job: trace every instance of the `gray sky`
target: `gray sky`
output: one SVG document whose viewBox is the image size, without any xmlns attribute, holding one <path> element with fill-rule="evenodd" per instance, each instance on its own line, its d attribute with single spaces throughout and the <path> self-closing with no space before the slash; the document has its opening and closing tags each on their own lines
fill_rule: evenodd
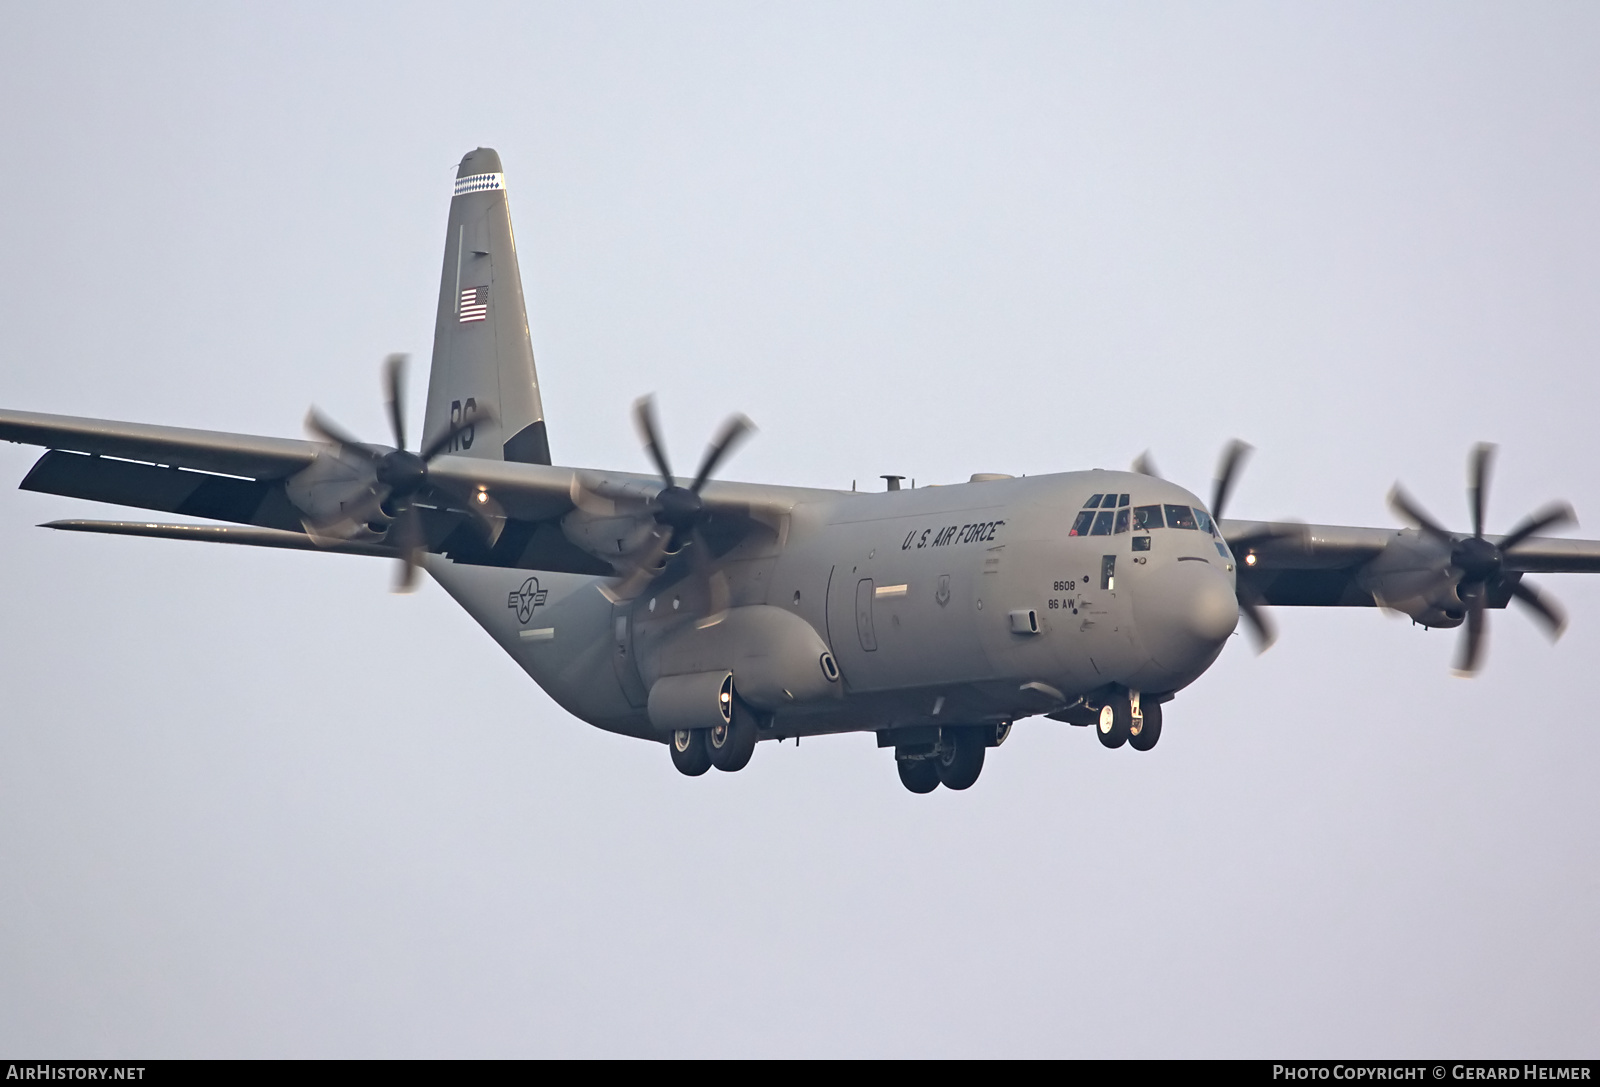
<svg viewBox="0 0 1600 1087">
<path fill-rule="evenodd" d="M 453 165 L 479 143 L 503 155 L 556 461 L 644 470 L 626 410 L 653 389 L 676 460 L 692 461 L 721 417 L 743 409 L 763 428 L 726 470 L 734 479 L 839 486 L 896 471 L 926 482 L 1126 464 L 1147 447 L 1166 473 L 1202 493 L 1230 436 L 1258 447 L 1232 505 L 1236 514 L 1388 526 L 1384 495 L 1398 477 L 1447 524 L 1466 526 L 1465 459 L 1474 440 L 1501 443 L 1490 530 L 1562 496 L 1600 533 L 1596 359 L 1600 336 L 1600 11 L 1588 4 L 1075 5 L 33 5 L 0 9 L 0 405 L 294 437 L 311 401 L 364 436 L 384 435 L 377 366 L 394 349 L 427 359 Z M 111 509 L 13 491 L 38 451 L 0 445 L 0 689 L 0 1051 L 45 1055 L 1593 1055 L 1600 1040 L 1600 738 L 1586 677 L 1600 653 L 1600 579 L 1543 577 L 1573 620 L 1553 650 L 1521 613 L 1496 613 L 1483 676 L 1451 678 L 1455 638 L 1375 613 L 1279 612 L 1280 644 L 1258 659 L 1242 637 L 1168 711 L 1157 752 L 1102 751 L 1085 729 L 1025 721 L 968 793 L 912 797 L 869 735 L 760 748 L 744 773 L 681 779 L 660 747 L 601 734 L 560 712 L 436 587 L 392 597 L 386 563 L 47 533 L 36 522 Z"/>
</svg>

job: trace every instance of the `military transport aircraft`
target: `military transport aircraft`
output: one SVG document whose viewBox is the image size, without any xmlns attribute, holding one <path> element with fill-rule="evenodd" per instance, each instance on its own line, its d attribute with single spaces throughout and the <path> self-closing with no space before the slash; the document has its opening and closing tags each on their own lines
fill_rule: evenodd
<svg viewBox="0 0 1600 1087">
<path fill-rule="evenodd" d="M 0 438 L 47 447 L 22 488 L 232 524 L 54 521 L 47 528 L 385 556 L 398 561 L 402 589 L 424 569 L 565 709 L 596 727 L 665 744 L 684 775 L 743 769 L 760 740 L 868 730 L 893 751 L 901 780 L 912 792 L 969 788 L 1016 720 L 1036 715 L 1093 729 L 1105 746 L 1151 750 L 1161 735 L 1164 706 L 1212 665 L 1242 616 L 1263 646 L 1272 636 L 1263 606 L 1388 607 L 1432 628 L 1464 626 L 1457 669 L 1471 674 L 1481 658 L 1487 612 L 1517 600 L 1554 636 L 1565 622 L 1557 606 L 1523 579 L 1530 572 L 1600 572 L 1600 543 L 1538 536 L 1573 517 L 1566 505 L 1547 506 L 1502 537 L 1484 534 L 1491 447 L 1479 446 L 1469 461 L 1470 533 L 1448 531 L 1396 487 L 1389 499 L 1407 528 L 1362 528 L 1222 519 L 1246 446 L 1227 449 L 1209 503 L 1158 476 L 1145 458 L 1130 471 L 1086 471 L 1021 478 L 984 474 L 960 484 L 860 493 L 725 482 L 711 478 L 751 424 L 736 416 L 715 437 L 691 478 L 674 475 L 648 398 L 634 409 L 653 475 L 554 466 L 543 415 L 500 158 L 481 147 L 462 158 L 451 201 L 422 442 L 411 452 L 404 426 L 403 359 L 390 357 L 385 373 L 393 446 L 363 442 L 312 411 L 312 442 L 21 412 L 0 411 Z"/>
</svg>

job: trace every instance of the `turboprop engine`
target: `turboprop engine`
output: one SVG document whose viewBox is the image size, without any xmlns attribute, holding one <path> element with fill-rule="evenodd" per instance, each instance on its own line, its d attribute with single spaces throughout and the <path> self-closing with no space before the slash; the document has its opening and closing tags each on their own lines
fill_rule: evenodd
<svg viewBox="0 0 1600 1087">
<path fill-rule="evenodd" d="M 1467 606 L 1458 593 L 1462 571 L 1452 566 L 1452 548 L 1434 537 L 1409 528 L 1397 534 L 1378 557 L 1368 564 L 1360 576 L 1359 583 L 1380 606 L 1404 614 L 1426 627 L 1452 628 L 1459 626 L 1466 618 Z"/>
<path fill-rule="evenodd" d="M 1576 520 L 1568 504 L 1556 502 L 1527 517 L 1503 537 L 1494 540 L 1484 535 L 1486 492 L 1494 446 L 1480 443 L 1469 460 L 1469 492 L 1473 529 L 1471 536 L 1449 533 L 1396 484 L 1388 499 L 1395 514 L 1415 526 L 1396 535 L 1362 575 L 1361 582 L 1379 604 L 1408 615 L 1427 626 L 1452 627 L 1467 623 L 1455 669 L 1467 676 L 1476 670 L 1486 632 L 1486 608 L 1505 606 L 1513 598 L 1523 605 L 1553 638 L 1559 636 L 1566 620 L 1556 604 L 1524 581 L 1516 549 L 1544 529 Z"/>
</svg>

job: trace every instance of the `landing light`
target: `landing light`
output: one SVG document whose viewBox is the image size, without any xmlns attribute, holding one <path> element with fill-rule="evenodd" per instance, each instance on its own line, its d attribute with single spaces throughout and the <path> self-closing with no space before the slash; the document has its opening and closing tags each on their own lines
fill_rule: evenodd
<svg viewBox="0 0 1600 1087">
<path fill-rule="evenodd" d="M 488 499 L 486 491 L 481 490 L 476 493 L 476 501 L 481 504 L 487 503 Z"/>
<path fill-rule="evenodd" d="M 1257 564 L 1257 557 L 1255 553 L 1251 552 L 1246 555 L 1245 560 L 1246 565 L 1253 566 Z"/>
</svg>

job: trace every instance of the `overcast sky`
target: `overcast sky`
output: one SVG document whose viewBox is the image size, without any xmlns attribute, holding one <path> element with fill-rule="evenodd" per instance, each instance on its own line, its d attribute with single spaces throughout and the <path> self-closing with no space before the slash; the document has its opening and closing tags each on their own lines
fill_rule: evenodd
<svg viewBox="0 0 1600 1087">
<path fill-rule="evenodd" d="M 1147 447 L 1167 475 L 1205 494 L 1220 448 L 1235 435 L 1258 447 L 1229 512 L 1391 526 L 1383 496 L 1398 478 L 1442 521 L 1466 527 L 1465 459 L 1473 441 L 1500 442 L 1491 531 L 1559 496 L 1599 533 L 1600 10 L 1591 4 L 974 5 L 42 5 L 3 0 L 0 48 L 0 406 L 295 437 L 310 402 L 362 435 L 384 436 L 379 361 L 397 349 L 427 359 L 454 164 L 480 143 L 502 155 L 556 462 L 646 470 L 626 415 L 633 397 L 654 390 L 674 460 L 690 464 L 721 417 L 742 409 L 762 428 L 725 469 L 733 479 L 842 487 L 893 471 L 927 482 L 1127 464 Z M 600 733 L 562 712 L 434 585 L 397 597 L 379 561 L 48 533 L 37 522 L 118 510 L 13 490 L 39 451 L 0 445 L 0 1051 L 33 1056 L 688 1055 L 1591 1056 L 1600 1044 L 1600 736 L 1590 684 L 1600 651 L 1600 578 L 1541 577 L 1573 619 L 1553 649 L 1521 612 L 1497 613 L 1481 678 L 1450 677 L 1456 637 L 1374 612 L 1279 611 L 1280 644 L 1258 658 L 1242 636 L 1172 705 L 1156 752 L 1104 751 L 1086 729 L 1022 722 L 970 792 L 911 796 L 868 734 L 761 747 L 745 772 L 680 778 L 662 747 Z"/>
</svg>

